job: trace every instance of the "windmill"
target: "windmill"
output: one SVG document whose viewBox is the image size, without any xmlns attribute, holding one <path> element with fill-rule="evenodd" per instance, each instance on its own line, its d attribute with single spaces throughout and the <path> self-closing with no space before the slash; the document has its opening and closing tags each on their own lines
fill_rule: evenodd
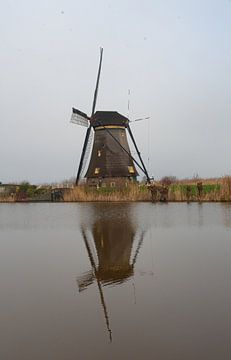
<svg viewBox="0 0 231 360">
<path fill-rule="evenodd" d="M 94 95 L 91 115 L 90 117 L 85 113 L 77 109 L 72 108 L 71 122 L 87 128 L 76 179 L 76 185 L 78 185 L 81 177 L 86 177 L 88 185 L 107 185 L 114 186 L 118 183 L 125 182 L 129 180 L 136 180 L 138 173 L 134 164 L 145 174 L 148 182 L 150 182 L 149 176 L 136 143 L 129 124 L 129 119 L 115 111 L 96 111 L 95 113 L 100 77 L 102 64 L 103 48 L 100 48 L 100 58 Z M 139 158 L 139 163 L 132 155 L 128 143 L 126 129 L 129 134 Z"/>
</svg>

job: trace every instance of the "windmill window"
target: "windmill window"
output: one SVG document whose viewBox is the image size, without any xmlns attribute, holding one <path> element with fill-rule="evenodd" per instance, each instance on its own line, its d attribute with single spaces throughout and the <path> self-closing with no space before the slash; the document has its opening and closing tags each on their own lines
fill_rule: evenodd
<svg viewBox="0 0 231 360">
<path fill-rule="evenodd" d="M 135 172 L 134 167 L 132 166 L 128 166 L 128 170 L 130 174 L 134 174 Z"/>
<path fill-rule="evenodd" d="M 110 185 L 111 187 L 115 187 L 115 182 L 111 182 Z"/>
<path fill-rule="evenodd" d="M 100 168 L 96 167 L 94 173 L 95 175 L 99 174 L 100 170 Z"/>
<path fill-rule="evenodd" d="M 97 153 L 98 157 L 101 157 L 101 150 L 98 150 Z"/>
</svg>

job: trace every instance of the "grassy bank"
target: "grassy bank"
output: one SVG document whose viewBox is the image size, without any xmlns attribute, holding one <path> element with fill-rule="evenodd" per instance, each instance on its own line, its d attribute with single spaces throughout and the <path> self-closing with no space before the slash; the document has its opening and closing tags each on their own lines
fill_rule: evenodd
<svg viewBox="0 0 231 360">
<path fill-rule="evenodd" d="M 196 180 L 188 180 L 178 181 L 168 185 L 156 181 L 152 186 L 148 187 L 144 185 L 134 184 L 130 184 L 125 188 L 100 188 L 98 189 L 85 186 L 79 186 L 64 193 L 64 201 L 71 202 L 85 202 L 104 201 L 108 202 L 115 201 L 157 201 L 182 202 L 191 201 L 189 202 L 197 201 L 208 202 L 231 201 L 231 176 L 218 179 L 201 179 L 202 184 L 200 192 L 198 189 L 198 185 Z"/>
<path fill-rule="evenodd" d="M 150 186 L 143 185 L 136 183 L 130 184 L 126 187 L 121 188 L 109 187 L 102 187 L 98 188 L 92 187 L 88 187 L 83 185 L 78 187 L 62 189 L 62 196 L 57 198 L 52 197 L 52 187 L 37 188 L 26 183 L 17 186 L 17 190 L 15 193 L 7 194 L 0 194 L 0 202 L 41 201 L 50 201 L 53 199 L 54 201 L 77 202 L 94 202 L 98 201 L 111 202 L 131 202 L 148 201 L 191 202 L 197 201 L 206 202 L 226 202 L 231 201 L 231 177 L 229 176 L 217 179 L 191 179 L 176 181 L 169 183 L 159 182 L 155 182 Z M 197 186 L 200 182 L 200 187 Z"/>
</svg>

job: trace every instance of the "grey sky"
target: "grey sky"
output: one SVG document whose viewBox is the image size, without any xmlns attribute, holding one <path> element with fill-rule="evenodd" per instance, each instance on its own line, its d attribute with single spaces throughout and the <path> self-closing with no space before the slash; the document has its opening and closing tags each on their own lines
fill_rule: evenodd
<svg viewBox="0 0 231 360">
<path fill-rule="evenodd" d="M 231 173 L 230 155 L 231 151 L 230 131 L 231 97 L 231 2 L 227 0 L 137 0 L 98 1 L 58 0 L 9 0 L 1 3 L 0 24 L 0 68 L 1 76 L 0 101 L 0 181 L 5 182 L 28 180 L 32 182 L 48 182 L 61 180 L 76 175 L 85 129 L 69 123 L 72 105 L 90 114 L 97 71 L 100 45 L 104 47 L 104 58 L 97 106 L 97 110 L 115 110 L 127 116 L 128 89 L 131 89 L 130 118 L 150 116 L 150 120 L 133 124 L 133 131 L 145 161 L 149 165 L 150 173 L 157 178 L 169 174 L 181 177 L 190 177 L 197 173 L 204 177 L 219 176 Z"/>
</svg>

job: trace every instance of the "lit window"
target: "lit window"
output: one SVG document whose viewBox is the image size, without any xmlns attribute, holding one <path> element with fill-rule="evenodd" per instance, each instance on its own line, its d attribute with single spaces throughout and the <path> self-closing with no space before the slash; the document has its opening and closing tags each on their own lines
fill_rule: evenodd
<svg viewBox="0 0 231 360">
<path fill-rule="evenodd" d="M 99 150 L 97 151 L 98 157 L 101 157 L 101 150 Z"/>
<path fill-rule="evenodd" d="M 99 174 L 100 170 L 100 168 L 96 167 L 98 168 L 95 168 L 94 174 L 96 175 Z"/>
<path fill-rule="evenodd" d="M 130 174 L 134 174 L 135 172 L 134 167 L 132 166 L 128 166 L 128 170 Z"/>
</svg>

